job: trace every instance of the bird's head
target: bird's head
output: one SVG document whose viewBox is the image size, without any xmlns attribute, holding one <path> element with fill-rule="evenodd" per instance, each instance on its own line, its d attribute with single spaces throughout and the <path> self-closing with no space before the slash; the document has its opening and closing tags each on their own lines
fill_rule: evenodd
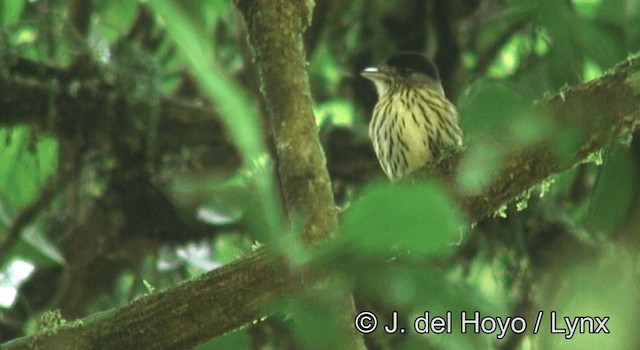
<svg viewBox="0 0 640 350">
<path fill-rule="evenodd" d="M 421 88 L 427 88 L 431 90 L 436 91 L 444 95 L 440 81 L 437 69 L 433 62 L 425 56 L 418 53 L 408 52 L 394 55 L 385 60 L 376 67 L 370 67 L 363 70 L 360 74 L 374 83 L 379 96 L 381 97 L 387 95 L 395 86 Z"/>
</svg>

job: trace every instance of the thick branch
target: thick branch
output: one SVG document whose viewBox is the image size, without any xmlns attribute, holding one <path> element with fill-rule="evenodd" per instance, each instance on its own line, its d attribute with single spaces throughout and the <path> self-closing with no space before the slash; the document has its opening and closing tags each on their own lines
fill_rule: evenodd
<svg viewBox="0 0 640 350">
<path fill-rule="evenodd" d="M 50 121 L 67 119 L 61 114 L 67 111 L 92 111 L 85 117 L 98 120 L 112 120 L 107 114 L 112 110 L 101 108 L 111 100 L 121 100 L 117 94 L 128 93 L 106 84 L 96 85 L 95 81 L 104 80 L 97 77 L 83 78 L 71 67 L 67 69 L 61 69 L 22 59 L 16 59 L 7 69 L 10 74 L 0 74 L 0 127 L 21 124 L 39 124 L 39 129 L 53 134 L 57 132 Z M 205 145 L 216 155 L 217 165 L 221 170 L 236 169 L 239 165 L 239 157 L 233 145 L 223 131 L 223 127 L 214 109 L 209 105 L 167 97 L 162 99 L 160 107 L 160 120 L 156 147 L 160 150 L 155 153 L 162 154 L 179 151 L 181 147 L 195 145 Z M 63 100 L 66 105 L 59 105 Z"/>
<path fill-rule="evenodd" d="M 318 132 L 313 114 L 311 94 L 305 64 L 305 57 L 302 36 L 312 16 L 312 2 L 301 0 L 262 0 L 260 1 L 236 1 L 236 5 L 244 17 L 247 24 L 250 39 L 256 55 L 256 63 L 261 77 L 261 81 L 277 151 L 279 166 L 278 170 L 288 214 L 292 223 L 304 223 L 306 236 L 310 240 L 325 237 L 336 225 L 336 215 L 330 181 L 321 147 L 318 138 Z"/>
<path fill-rule="evenodd" d="M 538 106 L 550 112 L 558 123 L 579 131 L 584 135 L 576 152 L 570 160 L 560 161 L 550 149 L 542 147 L 525 150 L 509 158 L 493 180 L 491 185 L 480 194 L 472 196 L 458 196 L 462 208 L 473 222 L 489 216 L 502 206 L 551 175 L 562 172 L 569 169 L 592 153 L 608 145 L 616 139 L 624 139 L 630 137 L 632 132 L 640 126 L 640 59 L 636 58 L 623 63 L 616 68 L 615 72 L 599 79 L 564 91 L 549 98 Z"/>
<path fill-rule="evenodd" d="M 331 183 L 319 138 L 315 120 L 308 77 L 306 73 L 303 34 L 312 18 L 313 2 L 304 0 L 239 0 L 235 3 L 246 21 L 250 40 L 256 55 L 256 63 L 261 79 L 261 83 L 277 153 L 279 178 L 286 208 L 294 232 L 302 232 L 307 241 L 313 242 L 326 237 L 337 228 L 337 219 Z M 334 301 L 344 306 L 339 322 L 348 337 L 344 345 L 346 349 L 359 349 L 364 348 L 363 338 L 351 326 L 355 311 L 352 295 L 346 294 Z"/>
<path fill-rule="evenodd" d="M 168 290 L 140 297 L 128 305 L 119 309 L 106 312 L 87 318 L 81 326 L 56 329 L 54 335 L 38 335 L 22 338 L 0 345 L 0 349 L 97 349 L 186 349 L 194 347 L 208 339 L 232 330 L 254 319 L 264 305 L 273 300 L 284 287 L 290 288 L 293 281 L 288 281 L 285 264 L 269 250 L 262 249 L 246 256 L 232 264 L 222 267 L 193 280 L 183 283 Z"/>
</svg>

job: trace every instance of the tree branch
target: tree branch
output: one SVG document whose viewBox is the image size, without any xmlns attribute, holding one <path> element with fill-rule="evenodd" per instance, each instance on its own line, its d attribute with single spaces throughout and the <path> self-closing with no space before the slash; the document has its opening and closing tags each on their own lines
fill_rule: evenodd
<svg viewBox="0 0 640 350">
<path fill-rule="evenodd" d="M 0 256 L 9 256 L 8 253 L 13 244 L 17 241 L 23 228 L 28 224 L 44 209 L 48 206 L 58 193 L 60 193 L 69 182 L 75 178 L 73 172 L 60 172 L 62 173 L 52 175 L 40 191 L 37 198 L 30 205 L 23 209 L 17 217 L 13 221 L 8 229 L 3 232 L 0 241 Z"/>
<path fill-rule="evenodd" d="M 459 202 L 471 221 L 477 221 L 491 215 L 502 206 L 520 195 L 525 191 L 552 175 L 568 170 L 591 154 L 610 144 L 614 140 L 625 140 L 630 138 L 632 132 L 640 126 L 640 57 L 619 64 L 612 73 L 590 82 L 568 89 L 547 99 L 538 106 L 547 110 L 559 124 L 583 132 L 577 151 L 570 160 L 560 161 L 551 149 L 542 146 L 524 150 L 510 157 L 493 179 L 492 184 L 480 194 L 471 196 L 458 195 Z"/>
<path fill-rule="evenodd" d="M 118 94 L 127 93 L 107 84 L 97 85 L 96 81 L 105 80 L 95 76 L 88 77 L 82 76 L 72 67 L 61 69 L 20 58 L 10 61 L 8 67 L 0 67 L 7 70 L 8 74 L 0 74 L 0 126 L 9 126 L 21 124 L 37 124 L 40 130 L 54 134 L 58 132 L 52 124 L 50 120 L 64 120 L 63 111 L 77 111 L 92 110 L 92 119 L 111 120 L 108 116 L 102 115 L 111 111 L 99 107 L 105 105 L 109 99 L 120 100 Z M 216 156 L 217 166 L 220 170 L 236 169 L 239 165 L 238 153 L 224 132 L 224 129 L 214 108 L 201 102 L 197 102 L 165 97 L 160 102 L 160 121 L 156 146 L 159 154 L 178 152 L 181 146 L 207 145 Z"/>
<path fill-rule="evenodd" d="M 313 242 L 326 237 L 337 228 L 337 216 L 330 179 L 318 135 L 309 83 L 305 65 L 306 60 L 303 39 L 303 35 L 311 20 L 313 11 L 313 2 L 302 0 L 237 0 L 236 5 L 242 14 L 247 25 L 250 40 L 256 56 L 256 64 L 260 75 L 263 94 L 269 115 L 270 123 L 277 152 L 279 178 L 288 216 L 294 233 L 303 233 L 306 241 Z M 339 323 L 345 331 L 345 348 L 357 350 L 365 347 L 362 338 L 351 326 L 355 311 L 352 295 L 346 293 L 334 301 L 342 306 Z"/>
<path fill-rule="evenodd" d="M 292 223 L 304 223 L 306 238 L 312 241 L 326 236 L 336 225 L 336 215 L 330 181 L 318 137 L 318 132 L 313 114 L 311 94 L 305 66 L 305 57 L 302 36 L 311 19 L 312 13 L 312 3 L 305 1 L 281 1 L 275 0 L 251 1 L 237 0 L 236 5 L 244 17 L 247 24 L 250 39 L 256 55 L 256 64 L 259 70 L 266 103 L 277 151 L 279 166 L 278 170 L 288 214 Z"/>
<path fill-rule="evenodd" d="M 31 349 L 35 348 L 60 349 L 123 349 L 127 348 L 146 349 L 184 349 L 191 348 L 214 336 L 222 334 L 249 322 L 260 314 L 260 308 L 274 299 L 278 292 L 291 285 L 294 281 L 287 281 L 286 265 L 268 249 L 260 249 L 231 264 L 205 274 L 196 279 L 183 283 L 164 291 L 144 296 L 121 308 L 105 312 L 89 317 L 83 321 L 81 326 L 62 327 L 52 331 L 50 335 L 40 334 L 11 341 L 0 346 L 0 349 Z"/>
</svg>

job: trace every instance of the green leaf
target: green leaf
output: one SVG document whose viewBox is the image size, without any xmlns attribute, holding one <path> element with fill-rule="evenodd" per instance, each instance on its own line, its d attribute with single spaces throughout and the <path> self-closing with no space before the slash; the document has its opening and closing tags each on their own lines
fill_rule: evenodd
<svg viewBox="0 0 640 350">
<path fill-rule="evenodd" d="M 447 311 L 452 313 L 452 333 L 445 337 L 433 334 L 418 335 L 413 332 L 407 332 L 417 349 L 430 348 L 435 344 L 441 349 L 486 349 L 493 336 L 468 336 L 461 334 L 460 323 L 461 312 L 466 311 L 467 315 L 479 310 L 483 315 L 506 316 L 508 308 L 504 303 L 498 304 L 487 298 L 483 287 L 470 285 L 464 277 L 441 269 L 433 263 L 416 259 L 400 259 L 386 262 L 361 259 L 354 260 L 350 267 L 351 270 L 357 271 L 354 275 L 358 295 L 362 295 L 374 305 L 383 305 L 382 310 L 391 310 L 398 311 L 398 320 L 399 327 L 411 330 L 417 317 L 424 316 L 426 312 L 435 317 L 446 317 Z M 373 336 L 389 337 L 380 330 L 382 326 L 391 322 L 391 311 L 382 313 L 379 307 L 375 313 L 379 322 L 378 329 Z"/>
<path fill-rule="evenodd" d="M 632 17 L 634 17 L 633 13 L 637 15 L 637 11 L 640 5 L 637 1 L 619 0 L 595 0 L 588 1 L 582 0 L 582 2 L 589 2 L 594 3 L 598 8 L 591 12 L 598 18 L 607 22 L 618 24 L 623 24 Z"/>
<path fill-rule="evenodd" d="M 252 349 L 251 344 L 251 338 L 246 328 L 238 330 L 232 331 L 221 336 L 213 339 L 204 344 L 201 345 L 196 348 L 198 350 L 207 350 L 230 349 L 242 350 L 245 349 Z"/>
<path fill-rule="evenodd" d="M 553 137 L 557 134 L 549 131 L 556 129 L 553 120 L 547 115 L 533 108 L 531 100 L 520 94 L 513 87 L 501 82 L 489 80 L 480 80 L 474 84 L 460 101 L 460 112 L 468 150 L 461 163 L 457 181 L 463 190 L 469 193 L 475 193 L 490 183 L 496 171 L 510 151 L 534 144 L 545 138 Z"/>
<path fill-rule="evenodd" d="M 40 137 L 34 142 L 28 128 L 24 127 L 14 127 L 0 130 L 0 200 L 6 203 L 7 210 L 11 215 L 21 207 L 26 205 L 36 197 L 43 181 L 53 174 L 57 166 L 57 143 L 53 138 L 45 137 Z"/>
<path fill-rule="evenodd" d="M 608 24 L 604 23 L 599 25 L 591 23 L 582 23 L 576 26 L 577 32 L 577 39 L 580 43 L 585 54 L 594 59 L 600 67 L 607 69 L 611 68 L 617 63 L 625 58 L 627 52 L 625 46 L 623 32 L 617 28 L 613 28 Z"/>
<path fill-rule="evenodd" d="M 22 0 L 13 0 L 9 1 L 0 1 L 0 15 L 1 25 L 5 26 L 13 24 L 19 20 L 26 1 Z"/>
<path fill-rule="evenodd" d="M 342 238 L 353 244 L 357 245 L 359 251 L 365 254 L 386 251 L 392 246 L 401 249 L 407 249 L 420 253 L 428 253 L 444 249 L 459 237 L 464 221 L 454 202 L 442 188 L 432 183 L 401 184 L 381 183 L 377 183 L 367 186 L 361 196 L 346 213 L 344 218 Z"/>
<path fill-rule="evenodd" d="M 577 16 L 572 10 L 567 2 L 552 0 L 538 0 L 539 5 L 537 16 L 537 22 L 548 31 L 551 45 L 549 53 L 545 58 L 547 66 L 546 74 L 547 82 L 551 84 L 548 88 L 555 90 L 566 84 L 572 84 L 579 83 L 581 79 L 583 54 L 576 42 L 576 36 L 578 33 Z"/>
<path fill-rule="evenodd" d="M 278 314 L 285 310 L 287 316 L 292 317 L 284 322 L 293 330 L 296 337 L 303 344 L 302 349 L 344 349 L 349 342 L 351 330 L 344 327 L 344 322 L 337 321 L 344 316 L 344 306 L 339 302 L 345 298 L 343 288 L 332 286 L 332 288 L 323 288 L 321 293 L 309 291 L 298 296 L 290 296 L 272 305 L 273 313 Z"/>
<path fill-rule="evenodd" d="M 465 193 L 477 193 L 490 184 L 497 170 L 502 164 L 505 158 L 506 154 L 505 150 L 501 147 L 497 145 L 484 142 L 479 142 L 473 147 L 469 148 L 465 156 L 460 163 L 459 171 L 457 175 L 456 180 L 459 185 L 461 190 Z"/>
<path fill-rule="evenodd" d="M 530 100 L 517 93 L 513 87 L 501 82 L 490 80 L 480 80 L 473 85 L 459 101 L 459 111 L 461 115 L 461 121 L 466 134 L 481 134 L 490 131 L 495 131 L 495 128 L 507 128 L 516 121 L 524 119 L 528 121 L 531 117 L 531 104 Z M 537 132 L 538 124 L 531 124 L 529 131 L 530 133 Z"/>
<path fill-rule="evenodd" d="M 28 261 L 40 268 L 47 267 L 54 265 L 63 265 L 66 263 L 62 254 L 54 243 L 45 235 L 42 232 L 38 225 L 31 225 L 22 230 L 21 239 L 17 240 L 5 256 L 0 256 L 0 266 L 12 258 L 19 257 L 24 260 Z"/>
<path fill-rule="evenodd" d="M 632 349 L 637 348 L 637 308 L 631 306 L 636 304 L 637 294 L 629 291 L 636 291 L 638 285 L 637 260 L 637 252 L 629 247 L 608 249 L 611 245 L 606 248 L 598 247 L 587 251 L 576 248 L 561 249 L 566 256 L 562 257 L 562 263 L 551 268 L 547 274 L 553 278 L 540 279 L 536 307 L 544 312 L 547 320 L 551 311 L 557 312 L 558 321 L 565 317 L 570 317 L 574 320 L 578 320 L 575 316 L 610 317 L 606 324 L 610 334 L 591 334 L 587 332 L 576 332 L 569 341 L 549 332 L 541 332 L 536 340 L 538 344 L 537 349 Z M 585 254 L 591 255 L 587 261 L 579 257 Z"/>
<path fill-rule="evenodd" d="M 283 230 L 282 216 L 273 176 L 270 156 L 264 141 L 261 122 L 256 113 L 257 107 L 238 84 L 230 78 L 214 59 L 215 53 L 208 33 L 202 31 L 202 26 L 208 21 L 202 18 L 192 18 L 179 1 L 162 1 L 157 0 L 147 2 L 151 9 L 164 21 L 167 33 L 179 49 L 196 77 L 203 91 L 218 107 L 222 121 L 240 152 L 247 175 L 254 183 L 258 200 L 264 213 L 265 226 L 264 230 L 269 237 L 277 237 Z M 198 14 L 204 16 L 203 12 Z"/>
<path fill-rule="evenodd" d="M 96 17 L 93 27 L 96 35 L 90 39 L 96 40 L 95 46 L 101 44 L 99 41 L 105 39 L 109 42 L 114 42 L 129 30 L 138 13 L 137 9 L 140 4 L 136 1 L 98 1 L 96 13 L 101 14 Z"/>
<path fill-rule="evenodd" d="M 602 232 L 609 233 L 617 228 L 624 220 L 627 216 L 633 199 L 635 198 L 639 184 L 640 170 L 637 163 L 633 159 L 629 151 L 621 146 L 614 146 L 610 151 L 604 163 L 601 167 L 601 171 L 598 177 L 591 199 L 588 216 L 586 220 L 586 226 Z"/>
</svg>

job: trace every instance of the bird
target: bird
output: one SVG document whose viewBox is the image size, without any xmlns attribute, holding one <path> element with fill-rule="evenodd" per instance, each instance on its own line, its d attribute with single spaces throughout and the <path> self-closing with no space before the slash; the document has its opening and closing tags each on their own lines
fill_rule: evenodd
<svg viewBox="0 0 640 350">
<path fill-rule="evenodd" d="M 446 97 L 441 84 L 437 68 L 431 60 L 424 55 L 416 52 L 401 52 L 384 60 L 376 67 L 366 68 L 360 72 L 363 77 L 372 81 L 377 91 L 378 100 L 374 108 L 369 126 L 369 134 L 377 157 L 383 171 L 391 181 L 396 181 L 405 177 L 420 168 L 436 163 L 448 150 L 461 148 L 463 141 L 463 133 L 459 125 L 457 109 Z"/>
</svg>

